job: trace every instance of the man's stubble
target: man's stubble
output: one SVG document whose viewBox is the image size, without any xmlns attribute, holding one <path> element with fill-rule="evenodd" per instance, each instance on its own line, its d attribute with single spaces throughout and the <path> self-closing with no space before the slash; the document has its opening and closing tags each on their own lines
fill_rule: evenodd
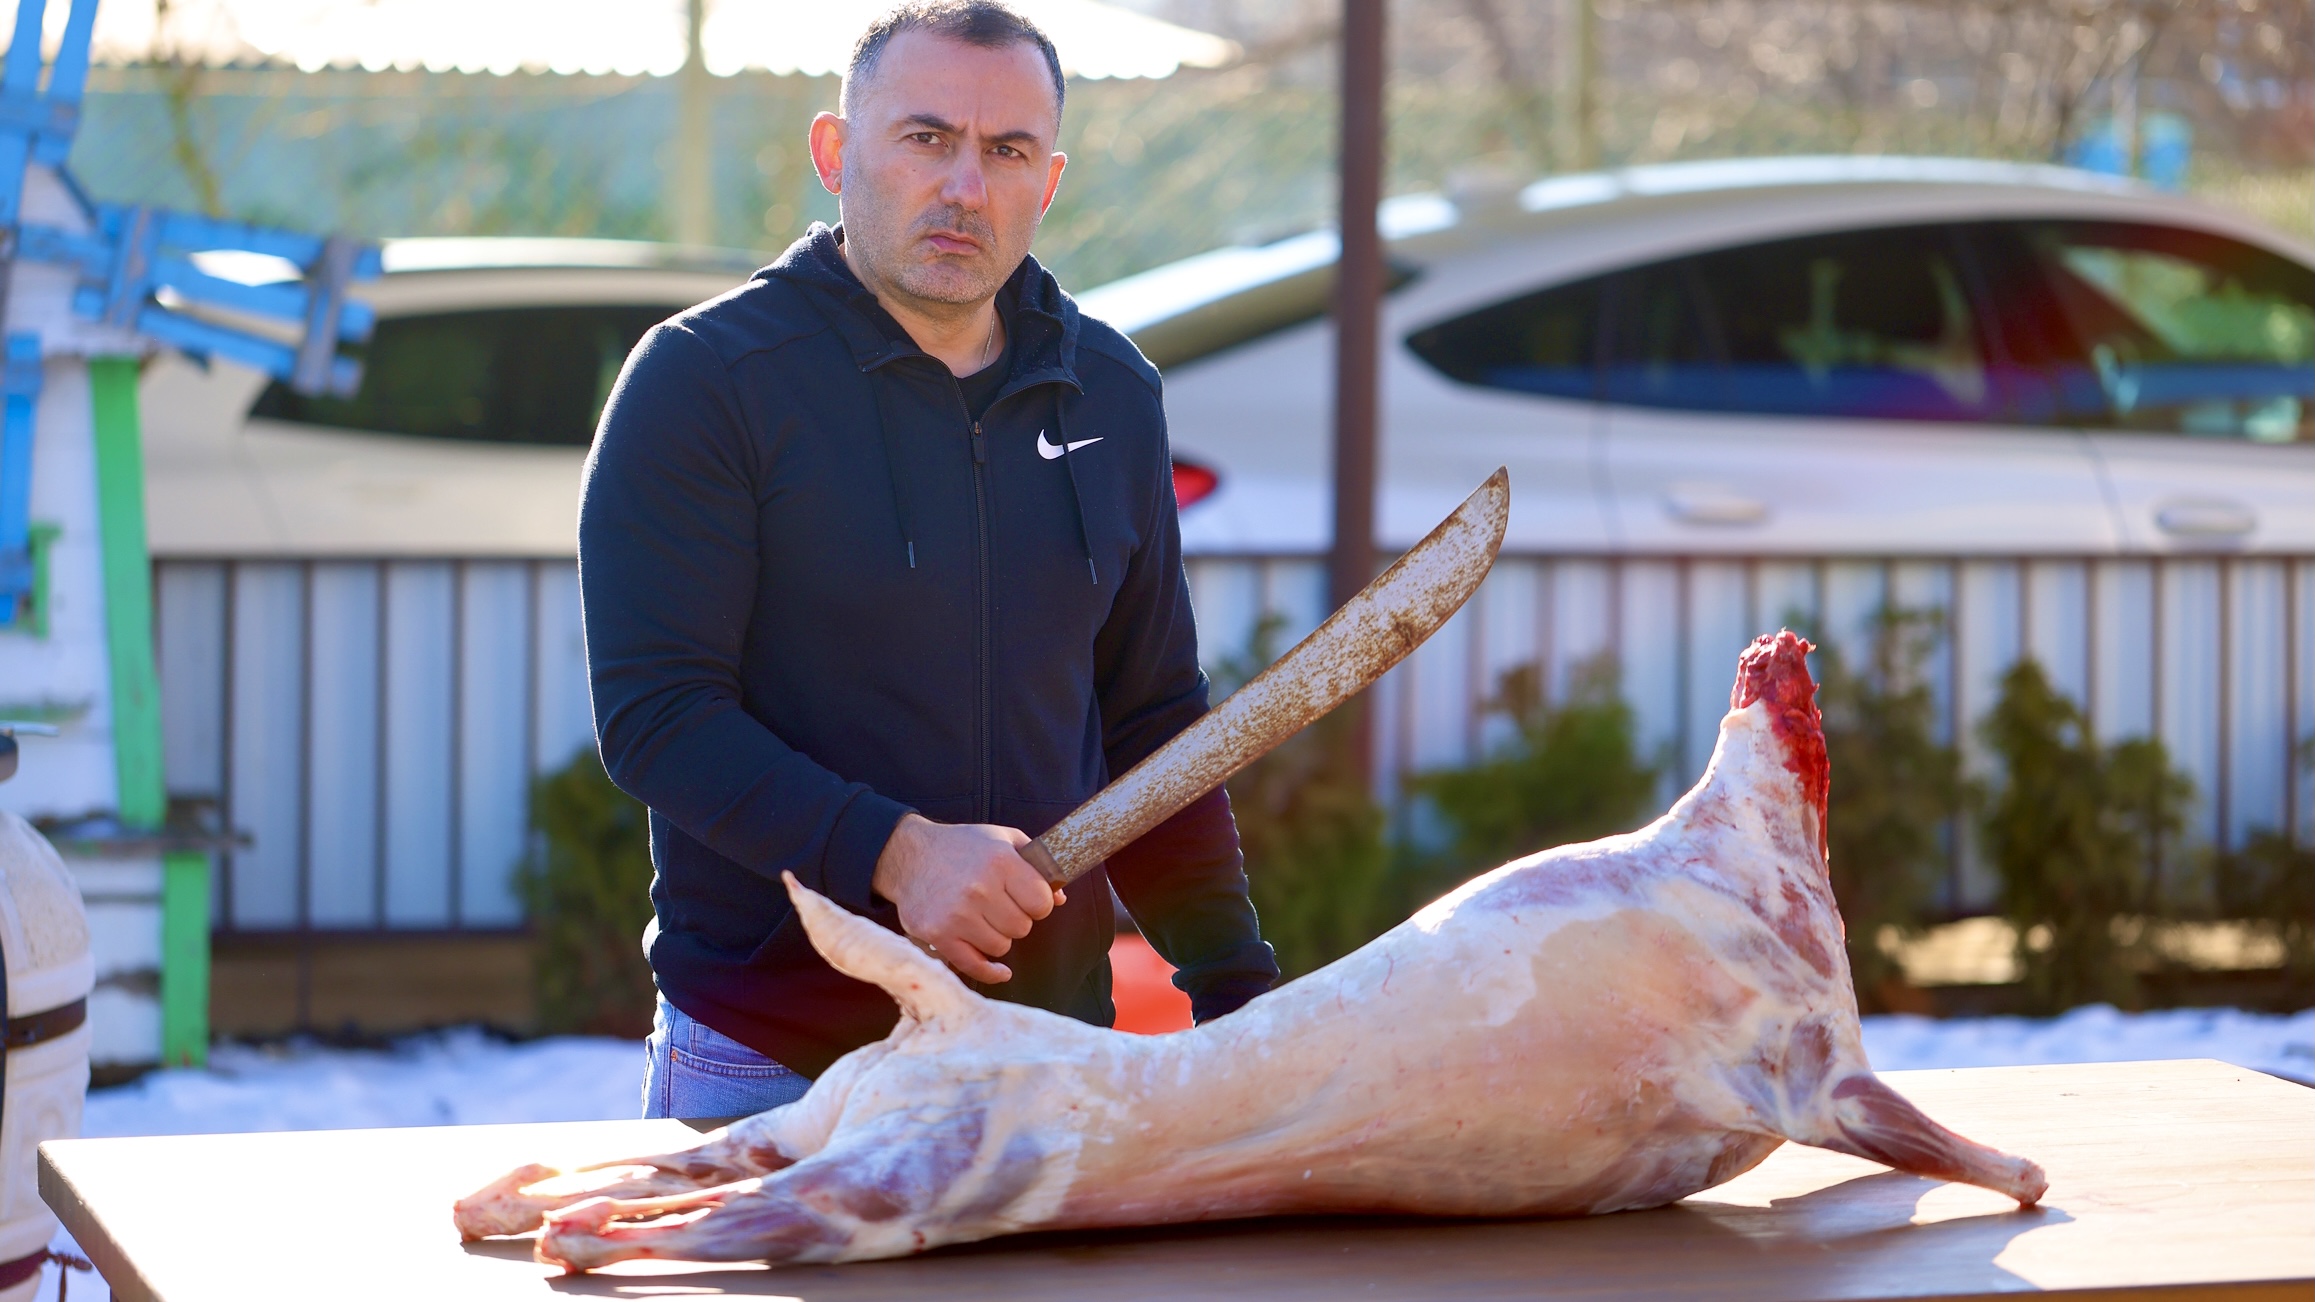
<svg viewBox="0 0 2315 1302">
<path fill-rule="evenodd" d="M 933 316 L 942 308 L 970 308 L 991 298 L 1025 257 L 1037 224 L 1033 218 L 1016 243 L 1001 236 L 986 213 L 951 205 L 904 217 L 880 192 L 868 170 L 847 164 L 844 169 L 842 196 L 846 199 L 843 215 L 846 255 L 883 285 L 908 297 Z M 981 244 L 982 253 L 969 259 L 946 255 L 925 260 L 914 253 L 925 234 L 944 231 L 963 233 Z"/>
</svg>

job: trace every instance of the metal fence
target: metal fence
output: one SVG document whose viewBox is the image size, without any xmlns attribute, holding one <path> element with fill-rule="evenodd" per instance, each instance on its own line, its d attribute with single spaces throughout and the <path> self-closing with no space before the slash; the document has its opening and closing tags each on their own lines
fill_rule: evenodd
<svg viewBox="0 0 2315 1302">
<path fill-rule="evenodd" d="M 1995 701 L 2002 675 L 2024 656 L 2039 660 L 2057 688 L 2081 704 L 2101 740 L 2156 735 L 2197 787 L 2190 832 L 2203 844 L 2232 848 L 2257 829 L 2278 829 L 2305 841 L 2315 827 L 2315 781 L 2298 748 L 2315 730 L 2315 557 L 2078 557 L 1854 558 L 1506 555 L 1473 601 L 1376 689 L 1377 790 L 1391 800 L 1403 775 L 1469 763 L 1509 736 L 1512 722 L 1483 708 L 1511 667 L 1537 664 L 1549 696 L 1564 694 L 1572 668 L 1604 652 L 1613 655 L 1638 720 L 1642 752 L 1667 759 L 1662 796 L 1667 802 L 1694 782 L 1709 759 L 1741 650 L 1753 636 L 1790 622 L 1816 631 L 1823 641 L 1861 655 L 1883 605 L 1945 612 L 1949 632 L 1927 668 L 1937 699 L 1939 741 L 1959 740 L 1972 773 L 1988 770 L 1975 726 Z M 1283 616 L 1282 646 L 1314 625 L 1323 612 L 1324 568 L 1317 558 L 1207 557 L 1189 562 L 1203 642 L 1213 660 L 1243 646 L 1266 611 Z M 1964 836 L 1957 837 L 1945 905 L 1958 911 L 1990 906 L 1996 885 Z"/>
<path fill-rule="evenodd" d="M 1736 558 L 1732 557 L 1505 556 L 1473 602 L 1376 689 L 1378 785 L 1388 799 L 1404 774 L 1471 762 L 1509 734 L 1510 722 L 1484 709 L 1506 670 L 1533 662 L 1557 695 L 1575 666 L 1605 651 L 1616 659 L 1648 753 L 1666 757 L 1665 799 L 1690 785 L 1708 759 L 1739 651 L 1754 634 L 1797 620 L 1833 644 L 1861 649 L 1883 604 L 1947 611 L 1951 633 L 1931 664 L 1943 740 L 1959 739 L 1976 771 L 1985 771 L 1975 731 L 2008 667 L 2029 654 L 2086 710 L 2101 738 L 2158 735 L 2197 785 L 2196 837 L 2224 848 L 2265 827 L 2306 839 L 2315 828 L 2315 780 L 2295 744 L 2315 732 L 2315 557 Z M 171 792 L 213 799 L 253 843 L 225 857 L 215 879 L 221 932 L 502 930 L 522 923 L 512 876 L 525 848 L 528 779 L 565 763 L 591 736 L 575 572 L 568 560 L 314 560 L 165 560 L 158 565 L 158 629 Z M 1324 614 L 1324 565 L 1318 558 L 1197 556 L 1188 565 L 1209 667 L 1245 658 L 1260 617 L 1276 612 L 1281 650 Z M 1993 883 L 1958 837 L 1946 904 L 1964 910 L 1991 902 Z"/>
<path fill-rule="evenodd" d="M 215 880 L 218 931 L 511 930 L 523 922 L 513 874 L 526 846 L 528 780 L 563 764 L 591 737 L 575 567 L 562 560 L 332 560 L 164 561 L 157 566 L 157 629 L 170 792 L 218 801 L 227 825 L 250 834 L 251 845 L 223 856 Z"/>
</svg>

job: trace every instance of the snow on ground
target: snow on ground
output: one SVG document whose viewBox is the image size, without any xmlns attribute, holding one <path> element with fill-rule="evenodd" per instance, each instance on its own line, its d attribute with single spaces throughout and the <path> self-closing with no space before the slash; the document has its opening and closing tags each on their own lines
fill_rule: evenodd
<svg viewBox="0 0 2315 1302">
<path fill-rule="evenodd" d="M 2102 1004 L 2080 1007 L 2054 1019 L 1991 1017 L 1940 1020 L 1907 1015 L 1865 1017 L 1863 1037 L 1869 1059 L 1877 1070 L 2199 1058 L 2214 1059 L 2315 1084 L 2315 1008 L 2284 1016 L 2220 1009 L 2177 1009 L 2130 1014 Z"/>
<path fill-rule="evenodd" d="M 262 1048 L 219 1046 L 206 1069 L 158 1071 L 130 1085 L 90 1093 L 82 1130 L 87 1137 L 632 1118 L 639 1115 L 643 1056 L 639 1042 L 569 1036 L 514 1044 L 464 1029 L 408 1038 L 385 1050 L 349 1050 L 304 1043 Z M 2224 1009 L 2188 1009 L 2129 1014 L 2098 1004 L 2053 1019 L 1881 1016 L 1864 1018 L 1865 1049 L 1880 1070 L 2211 1057 L 2306 1082 L 2315 1080 L 2315 1009 L 2283 1017 Z M 76 1273 L 69 1293 L 74 1302 L 102 1302 L 109 1296 L 100 1279 Z M 54 1299 L 56 1267 L 47 1267 L 38 1297 Z M 74 1252 L 70 1237 L 60 1232 L 54 1247 Z"/>
<path fill-rule="evenodd" d="M 82 1132 L 88 1137 L 619 1119 L 639 1117 L 644 1059 L 641 1043 L 607 1038 L 558 1037 L 512 1044 L 469 1028 L 409 1038 L 386 1050 L 348 1050 L 303 1043 L 261 1048 L 221 1044 L 205 1070 L 161 1070 L 120 1088 L 90 1092 Z"/>
</svg>

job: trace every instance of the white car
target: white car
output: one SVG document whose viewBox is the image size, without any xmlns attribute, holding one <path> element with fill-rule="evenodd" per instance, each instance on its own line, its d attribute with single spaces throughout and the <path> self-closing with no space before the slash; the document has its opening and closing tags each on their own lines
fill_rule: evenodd
<svg viewBox="0 0 2315 1302">
<path fill-rule="evenodd" d="M 1382 217 L 1400 282 L 1384 312 L 1381 542 L 1404 546 L 1496 463 L 1512 467 L 1516 502 L 1509 550 L 1906 554 L 2315 549 L 2315 248 L 2207 206 L 2084 172 L 1963 160 L 1797 157 L 1685 164 L 1558 178 L 1463 207 L 1435 195 L 1391 200 Z M 240 367 L 164 360 L 146 384 L 152 540 L 158 554 L 553 554 L 570 551 L 576 459 L 625 350 L 655 320 L 745 280 L 753 260 L 616 241 L 471 239 L 390 241 L 383 280 L 358 289 L 382 317 L 355 400 L 307 399 Z M 1184 523 L 1191 551 L 1269 554 L 1327 546 L 1331 332 L 1324 315 L 1337 241 L 1322 233 L 1189 259 L 1082 294 L 1085 309 L 1126 329 L 1164 369 L 1176 452 L 1220 476 Z"/>
<path fill-rule="evenodd" d="M 600 406 L 627 353 L 650 325 L 743 283 L 759 263 L 753 256 L 606 239 L 399 239 L 385 244 L 383 277 L 353 289 L 379 313 L 362 387 L 354 399 L 306 398 L 257 371 L 220 360 L 204 368 L 176 354 L 163 354 L 142 381 L 150 544 L 156 556 L 568 557 L 575 554 L 578 475 Z"/>
<path fill-rule="evenodd" d="M 2315 551 L 2315 248 L 2205 205 L 2074 170 L 1957 160 L 1799 158 L 1670 165 L 1547 180 L 1466 211 L 1431 195 L 1386 204 L 1383 227 L 1402 282 L 1383 310 L 1380 528 L 1385 546 L 1409 544 L 1494 464 L 1509 465 L 1515 492 L 1507 551 L 1849 555 Z M 1163 366 L 1176 452 L 1219 473 L 1213 496 L 1184 518 L 1191 550 L 1266 554 L 1323 549 L 1328 536 L 1332 334 L 1324 313 L 1337 242 L 1325 232 L 1258 249 L 1224 250 L 1089 292 L 1083 306 L 1127 328 Z"/>
</svg>

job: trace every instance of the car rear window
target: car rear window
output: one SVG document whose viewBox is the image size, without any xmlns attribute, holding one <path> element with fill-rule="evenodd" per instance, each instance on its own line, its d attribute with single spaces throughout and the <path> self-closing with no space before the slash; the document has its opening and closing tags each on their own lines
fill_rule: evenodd
<svg viewBox="0 0 2315 1302">
<path fill-rule="evenodd" d="M 1595 278 L 1530 294 L 1416 332 L 1407 338 L 1409 349 L 1448 377 L 1467 384 L 1567 398 L 1594 398 L 1597 384 L 1597 335 L 1607 278 Z"/>
<path fill-rule="evenodd" d="M 352 398 L 309 397 L 277 381 L 266 389 L 250 412 L 252 417 L 341 429 L 482 442 L 584 446 L 591 442 L 597 418 L 628 353 L 647 330 L 679 309 L 659 306 L 587 305 L 496 309 L 384 318 L 363 350 L 364 372 L 361 388 Z"/>
<path fill-rule="evenodd" d="M 2047 320 L 2042 332 L 2058 338 L 2048 364 L 2068 420 L 2086 425 L 2272 443 L 2315 442 L 2315 271 L 2260 249 L 2215 235 L 2161 226 L 2102 222 L 2048 222 L 2011 225 L 2010 230 L 2039 274 L 2031 283 L 2038 300 L 2018 303 L 2015 316 Z"/>
</svg>

